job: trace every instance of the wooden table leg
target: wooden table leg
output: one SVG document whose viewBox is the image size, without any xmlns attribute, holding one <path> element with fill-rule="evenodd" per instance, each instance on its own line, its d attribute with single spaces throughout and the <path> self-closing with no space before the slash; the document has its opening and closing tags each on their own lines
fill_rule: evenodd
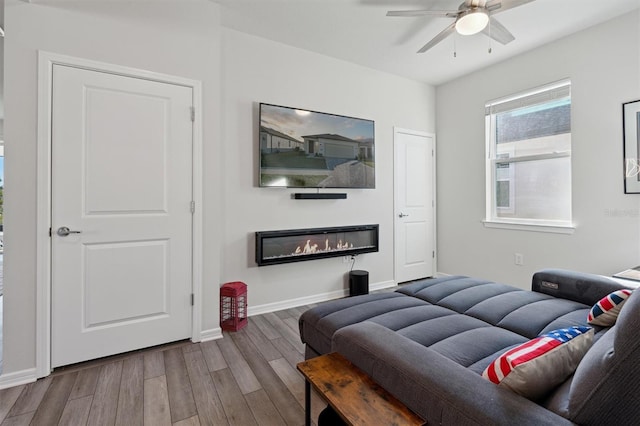
<svg viewBox="0 0 640 426">
<path fill-rule="evenodd" d="M 305 425 L 307 426 L 311 426 L 311 406 L 310 383 L 309 381 L 305 379 Z"/>
</svg>

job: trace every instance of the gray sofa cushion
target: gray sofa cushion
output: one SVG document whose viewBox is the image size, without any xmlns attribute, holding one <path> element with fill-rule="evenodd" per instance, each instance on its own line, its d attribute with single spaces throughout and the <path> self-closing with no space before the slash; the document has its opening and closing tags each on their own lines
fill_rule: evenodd
<svg viewBox="0 0 640 426">
<path fill-rule="evenodd" d="M 363 321 L 373 317 L 395 311 L 398 318 L 404 317 L 404 310 L 419 305 L 427 305 L 424 301 L 418 299 L 405 297 L 398 293 L 377 293 L 337 300 L 320 304 L 302 315 L 299 323 L 300 333 L 302 341 L 312 348 L 315 353 L 321 354 L 330 353 L 331 340 L 335 331 L 345 326 Z"/>
<path fill-rule="evenodd" d="M 578 423 L 588 425 L 608 424 L 623 425 L 640 424 L 640 339 L 640 293 L 634 292 L 623 307 L 616 323 L 590 350 L 580 364 L 576 371 L 570 386 L 568 408 L 570 419 Z"/>
<path fill-rule="evenodd" d="M 542 293 L 522 290 L 511 286 L 467 277 L 452 276 L 425 280 L 404 286 L 397 291 L 455 311 L 478 319 L 491 325 L 495 325 L 531 339 L 544 332 L 573 325 L 586 325 L 586 316 L 591 306 L 565 299 L 561 299 Z"/>
<path fill-rule="evenodd" d="M 531 339 L 536 337 L 544 332 L 572 325 L 587 325 L 586 320 L 590 306 L 567 300 L 551 298 L 547 299 L 545 295 L 540 295 L 541 299 L 523 306 L 510 313 L 498 323 L 496 325 L 527 337 Z"/>
</svg>

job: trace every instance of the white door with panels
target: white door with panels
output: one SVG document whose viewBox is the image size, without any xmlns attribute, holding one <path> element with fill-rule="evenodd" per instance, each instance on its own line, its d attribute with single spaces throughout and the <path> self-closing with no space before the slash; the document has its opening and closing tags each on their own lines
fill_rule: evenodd
<svg viewBox="0 0 640 426">
<path fill-rule="evenodd" d="M 192 206 L 193 89 L 185 86 L 55 64 L 52 77 L 51 210 L 51 366 L 56 367 L 191 337 L 192 297 Z"/>
<path fill-rule="evenodd" d="M 435 275 L 435 205 L 434 188 L 435 152 L 433 135 L 416 131 L 394 128 L 394 244 L 395 266 L 395 281 L 399 283 Z"/>
</svg>

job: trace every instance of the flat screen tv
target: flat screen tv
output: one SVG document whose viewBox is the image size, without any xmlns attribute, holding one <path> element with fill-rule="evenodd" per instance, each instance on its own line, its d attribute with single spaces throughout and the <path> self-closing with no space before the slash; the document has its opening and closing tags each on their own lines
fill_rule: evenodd
<svg viewBox="0 0 640 426">
<path fill-rule="evenodd" d="M 261 103 L 259 113 L 260 187 L 316 188 L 375 188 L 375 155 L 374 142 L 375 128 L 374 121 L 370 120 Z"/>
</svg>

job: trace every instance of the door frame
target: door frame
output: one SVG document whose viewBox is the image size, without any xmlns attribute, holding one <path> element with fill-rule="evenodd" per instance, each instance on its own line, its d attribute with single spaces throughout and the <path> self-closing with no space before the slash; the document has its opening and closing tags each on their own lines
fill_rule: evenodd
<svg viewBox="0 0 640 426">
<path fill-rule="evenodd" d="M 423 137 L 430 137 L 433 141 L 433 148 L 431 165 L 432 167 L 432 192 L 433 196 L 432 200 L 433 206 L 433 248 L 434 254 L 432 260 L 432 267 L 434 274 L 437 274 L 437 229 L 436 176 L 436 137 L 434 133 L 407 129 L 394 126 L 393 129 L 393 174 L 394 186 L 393 190 L 394 194 L 393 217 L 394 255 L 393 259 L 394 281 L 398 286 L 397 271 L 397 251 L 396 217 L 398 206 L 398 196 L 396 176 L 397 142 L 399 134 L 405 134 Z"/>
<path fill-rule="evenodd" d="M 202 125 L 202 85 L 200 81 L 138 69 L 43 51 L 38 51 L 38 90 L 37 169 L 36 268 L 36 373 L 37 378 L 48 376 L 51 372 L 51 241 L 50 235 L 52 202 L 51 195 L 51 175 L 52 171 L 51 158 L 52 139 L 51 130 L 53 66 L 58 65 L 69 66 L 89 70 L 177 85 L 184 86 L 192 89 L 194 110 L 192 156 L 192 198 L 195 203 L 195 210 L 192 216 L 192 291 L 193 295 L 191 340 L 196 342 L 201 340 L 202 330 L 202 288 L 203 208 Z"/>
</svg>

